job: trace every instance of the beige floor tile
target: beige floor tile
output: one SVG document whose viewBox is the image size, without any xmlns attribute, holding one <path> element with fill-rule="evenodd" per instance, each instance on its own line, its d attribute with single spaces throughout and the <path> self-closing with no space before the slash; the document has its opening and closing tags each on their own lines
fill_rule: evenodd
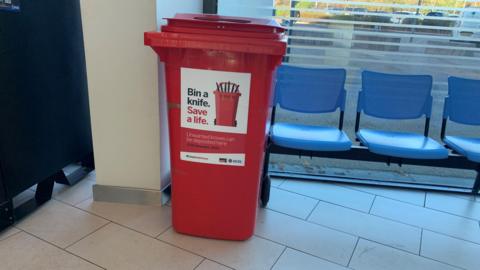
<svg viewBox="0 0 480 270">
<path fill-rule="evenodd" d="M 421 233 L 421 229 L 382 218 L 358 211 L 323 202 L 320 202 L 310 217 L 309 221 L 352 234 L 390 246 L 415 253 L 419 253 Z"/>
<path fill-rule="evenodd" d="M 480 254 L 480 245 L 446 236 L 425 230 L 423 233 L 421 255 L 452 265 L 467 269 L 476 270 L 480 269 L 480 262 L 479 258 Z"/>
<path fill-rule="evenodd" d="M 206 259 L 196 268 L 194 269 L 197 270 L 228 270 L 232 269 L 212 261 Z"/>
<path fill-rule="evenodd" d="M 271 186 L 273 187 L 277 187 L 281 185 L 284 181 L 284 179 L 276 178 L 271 178 Z"/>
<path fill-rule="evenodd" d="M 343 206 L 366 212 L 368 212 L 374 199 L 374 195 L 333 184 L 310 181 L 305 181 L 287 180 L 281 185 L 281 189 L 292 191 L 304 195 Z"/>
<path fill-rule="evenodd" d="M 292 270 L 296 269 L 307 270 L 344 270 L 348 269 L 348 268 L 332 263 L 310 255 L 297 251 L 287 248 L 275 265 L 271 270 Z"/>
<path fill-rule="evenodd" d="M 244 241 L 228 241 L 208 239 L 189 236 L 177 233 L 171 228 L 160 236 L 159 239 L 190 251 L 233 268 L 245 270 L 258 270 L 269 269 L 274 263 L 283 251 L 284 247 L 278 244 L 254 236 L 248 240 Z"/>
<path fill-rule="evenodd" d="M 3 230 L 5 231 L 0 232 L 0 241 L 1 241 L 15 234 L 20 232 L 20 230 L 18 230 L 18 229 L 14 227 L 10 227 L 10 228 Z"/>
<path fill-rule="evenodd" d="M 304 252 L 342 265 L 346 265 L 353 251 L 357 238 L 351 235 L 340 232 L 311 223 L 279 213 L 268 210 L 261 209 L 258 216 L 256 230 L 256 235 L 260 236 Z"/>
<path fill-rule="evenodd" d="M 464 194 L 457 194 L 453 196 L 457 196 L 457 197 L 470 200 L 480 202 L 480 195 L 476 195 Z"/>
<path fill-rule="evenodd" d="M 107 219 L 151 236 L 156 237 L 171 226 L 171 208 L 167 206 L 153 205 L 146 205 L 126 204 L 102 202 L 96 202 L 90 199 L 77 206 L 87 211 L 103 217 Z"/>
<path fill-rule="evenodd" d="M 0 269 L 11 270 L 99 270 L 100 268 L 90 263 L 64 251 L 56 247 L 23 232 L 21 232 L 1 242 L 0 243 Z"/>
<path fill-rule="evenodd" d="M 108 221 L 63 203 L 52 200 L 18 223 L 16 226 L 17 227 L 34 235 L 58 246 L 64 248 L 106 224 Z"/>
<path fill-rule="evenodd" d="M 422 257 L 396 249 L 381 245 L 361 238 L 351 260 L 349 267 L 356 270 L 436 270 L 451 270 L 458 269 L 442 263 Z"/>
<path fill-rule="evenodd" d="M 85 179 L 72 186 L 69 186 L 60 184 L 56 184 L 54 190 L 53 197 L 58 200 L 73 206 L 93 197 L 92 187 L 95 183 L 95 181 Z"/>
<path fill-rule="evenodd" d="M 451 194 L 428 192 L 426 200 L 426 207 L 442 211 L 461 216 L 478 220 L 480 220 L 480 202 L 476 202 L 471 200 L 467 200 L 456 197 Z"/>
<path fill-rule="evenodd" d="M 273 187 L 271 189 L 270 199 L 267 208 L 277 211 L 300 218 L 305 219 L 311 212 L 317 203 L 319 201 L 314 199 L 307 197 L 294 193 L 286 191 Z"/>
<path fill-rule="evenodd" d="M 381 187 L 362 185 L 351 185 L 350 187 L 354 189 L 373 194 L 389 198 L 422 206 L 424 205 L 425 196 L 425 192 L 417 190 L 409 189 L 392 188 L 386 187 Z"/>
<path fill-rule="evenodd" d="M 478 196 L 473 195 L 469 194 L 458 194 L 452 193 L 451 195 L 455 197 L 467 200 L 476 201 L 480 201 L 480 197 Z"/>
<path fill-rule="evenodd" d="M 111 223 L 68 248 L 67 250 L 79 256 L 108 269 L 123 270 L 145 270 L 158 269 L 173 270 L 186 269 L 191 270 L 201 262 L 202 258 L 200 257 L 152 238 L 128 229 L 116 224 Z"/>
<path fill-rule="evenodd" d="M 480 243 L 480 228 L 478 222 L 473 220 L 460 217 L 410 204 L 384 198 L 378 197 L 373 205 L 371 213 L 373 214 L 427 229 L 474 242 Z"/>
</svg>

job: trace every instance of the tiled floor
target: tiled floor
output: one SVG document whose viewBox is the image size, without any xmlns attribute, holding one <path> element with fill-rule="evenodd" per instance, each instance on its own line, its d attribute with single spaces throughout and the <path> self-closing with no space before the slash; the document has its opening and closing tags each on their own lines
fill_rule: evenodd
<svg viewBox="0 0 480 270">
<path fill-rule="evenodd" d="M 186 269 L 209 270 L 240 269 L 272 269 L 276 270 L 343 269 L 373 270 L 378 269 L 480 269 L 480 200 L 471 196 L 429 192 L 314 182 L 303 182 L 277 179 L 273 181 L 271 201 L 268 208 L 259 211 L 255 236 L 247 241 L 235 242 L 204 239 L 176 234 L 171 225 L 171 207 L 117 204 L 92 201 L 91 187 L 95 180 L 95 174 L 91 173 L 85 180 L 70 188 L 60 185 L 56 186 L 53 200 L 15 226 L 0 234 L 0 269 L 10 270 L 17 269 L 111 269 L 116 270 L 129 269 Z"/>
</svg>

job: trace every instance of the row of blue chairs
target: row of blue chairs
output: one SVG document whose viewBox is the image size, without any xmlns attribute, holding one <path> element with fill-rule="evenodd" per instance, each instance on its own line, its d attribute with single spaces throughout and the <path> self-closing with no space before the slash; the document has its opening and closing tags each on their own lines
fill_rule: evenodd
<svg viewBox="0 0 480 270">
<path fill-rule="evenodd" d="M 388 74 L 369 71 L 362 71 L 362 88 L 359 94 L 355 127 L 356 140 L 369 151 L 378 155 L 403 159 L 433 160 L 449 158 L 449 148 L 465 157 L 472 162 L 480 164 L 480 138 L 470 138 L 458 136 L 445 136 L 447 120 L 468 125 L 480 125 L 480 81 L 455 77 L 449 77 L 448 96 L 445 101 L 441 136 L 443 143 L 438 142 L 428 136 L 432 106 L 432 77 L 428 75 L 404 75 Z M 274 109 L 278 106 L 286 110 L 303 113 L 318 114 L 340 111 L 339 123 L 338 127 L 308 125 L 275 121 L 275 109 L 273 113 L 270 134 L 270 143 L 277 146 L 304 151 L 349 151 L 352 147 L 352 142 L 343 129 L 346 94 L 345 86 L 346 74 L 345 69 L 316 69 L 282 65 L 277 71 Z M 362 114 L 384 119 L 399 120 L 425 118 L 424 134 L 359 128 Z M 478 193 L 480 181 L 478 176 L 472 191 Z"/>
</svg>

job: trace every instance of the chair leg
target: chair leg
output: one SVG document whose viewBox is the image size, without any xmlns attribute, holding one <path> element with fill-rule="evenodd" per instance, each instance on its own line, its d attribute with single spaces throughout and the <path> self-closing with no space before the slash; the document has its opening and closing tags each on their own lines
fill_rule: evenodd
<svg viewBox="0 0 480 270">
<path fill-rule="evenodd" d="M 472 189 L 472 193 L 476 195 L 477 195 L 480 189 L 480 164 L 477 168 L 476 172 L 477 172 L 476 178 Z"/>
<path fill-rule="evenodd" d="M 266 145 L 264 161 L 262 175 L 262 181 L 268 174 L 269 165 L 270 155 L 270 147 L 271 145 L 270 140 L 268 140 Z"/>
<path fill-rule="evenodd" d="M 268 140 L 266 145 L 264 163 L 262 170 L 261 180 L 260 191 L 260 204 L 262 208 L 265 208 L 267 205 L 270 197 L 270 193 L 271 183 L 268 173 L 270 154 L 270 148 L 271 144 L 270 140 Z"/>
</svg>

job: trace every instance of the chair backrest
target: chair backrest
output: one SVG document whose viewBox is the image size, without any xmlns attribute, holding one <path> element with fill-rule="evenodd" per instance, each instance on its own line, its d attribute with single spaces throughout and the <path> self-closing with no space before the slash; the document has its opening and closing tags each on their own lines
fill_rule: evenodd
<svg viewBox="0 0 480 270">
<path fill-rule="evenodd" d="M 456 77 L 449 77 L 448 82 L 448 96 L 445 100 L 444 114 L 444 118 L 459 123 L 471 125 L 480 125 L 480 80 L 467 79 Z"/>
<path fill-rule="evenodd" d="M 275 101 L 280 107 L 291 111 L 307 113 L 323 113 L 336 111 L 339 108 L 344 111 L 346 93 L 344 87 L 346 77 L 346 73 L 345 69 L 323 69 L 296 67 L 283 65 L 278 68 L 276 78 Z"/>
<path fill-rule="evenodd" d="M 369 71 L 362 71 L 362 90 L 360 91 L 358 103 L 357 112 L 362 112 L 368 115 L 380 118 L 389 119 L 415 119 L 424 116 L 430 118 L 432 102 L 431 92 L 432 84 L 432 77 L 428 75 L 404 75 L 388 74 Z"/>
</svg>

